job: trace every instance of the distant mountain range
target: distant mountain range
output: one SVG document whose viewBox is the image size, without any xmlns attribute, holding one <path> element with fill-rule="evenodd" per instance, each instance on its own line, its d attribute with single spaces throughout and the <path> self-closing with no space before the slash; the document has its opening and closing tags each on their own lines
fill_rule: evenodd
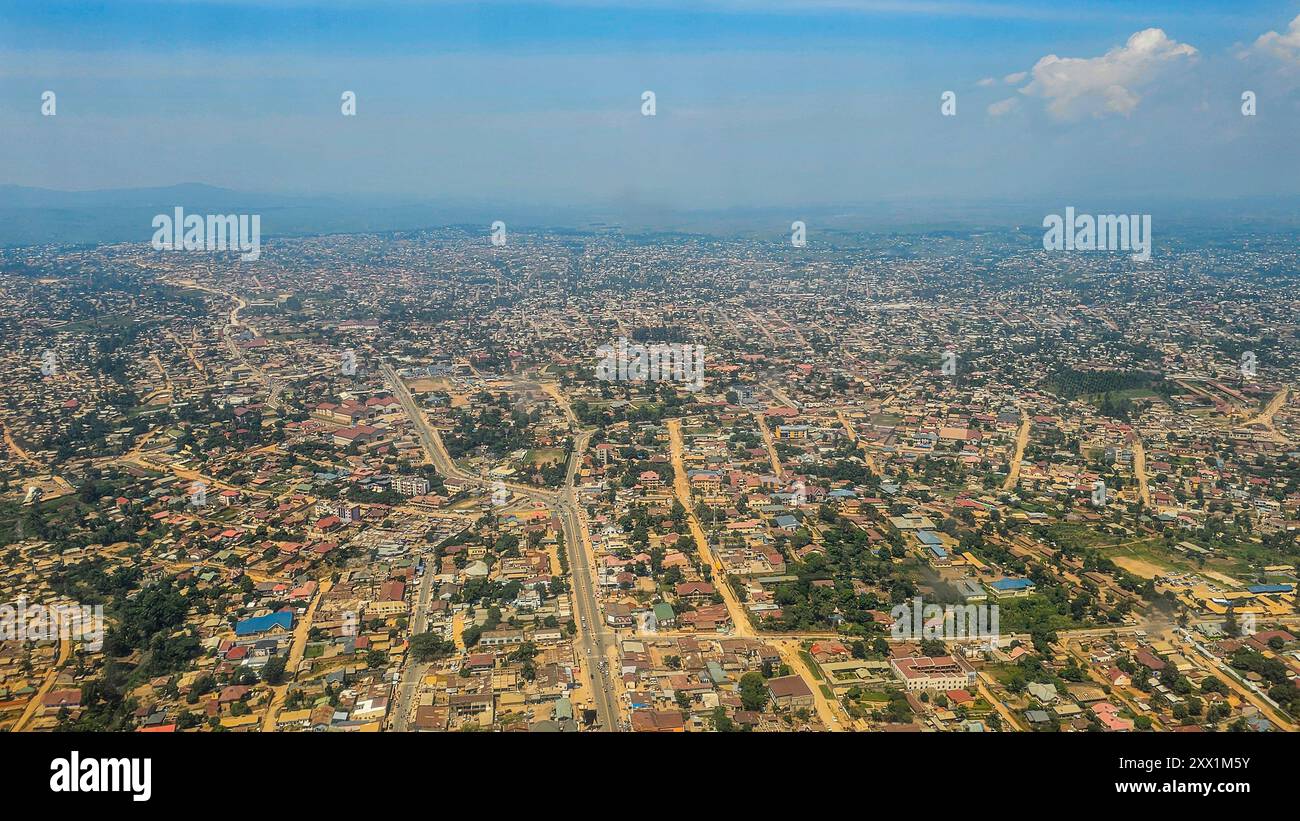
<svg viewBox="0 0 1300 821">
<path fill-rule="evenodd" d="M 949 201 L 869 202 L 864 204 L 808 207 L 764 207 L 690 211 L 655 206 L 641 201 L 569 206 L 449 202 L 430 197 L 366 195 L 290 195 L 237 191 L 196 182 L 163 187 L 80 191 L 64 191 L 0 184 L 0 247 L 35 245 L 77 245 L 150 241 L 154 216 L 183 207 L 187 213 L 260 213 L 263 236 L 404 231 L 449 226 L 480 228 L 486 234 L 493 220 L 504 220 L 509 227 L 601 232 L 620 228 L 631 233 L 688 233 L 769 237 L 776 241 L 789 234 L 791 221 L 806 221 L 810 237 L 821 231 L 920 234 L 939 232 L 958 234 L 1014 228 L 1039 233 L 1043 214 L 1060 212 L 1067 204 L 1101 213 L 1138 210 L 1134 203 L 1044 202 L 965 203 Z M 1139 210 L 1155 214 L 1155 235 L 1190 234 L 1219 239 L 1254 232 L 1294 231 L 1300 223 L 1300 199 L 1192 203 L 1152 201 Z"/>
<path fill-rule="evenodd" d="M 199 183 L 186 183 L 165 187 L 99 190 L 89 191 L 60 191 L 11 185 L 0 185 L 0 208 L 39 208 L 161 207 L 187 202 L 202 203 L 215 207 L 239 207 L 253 203 L 304 204 L 308 202 L 305 198 L 271 197 L 240 192 Z"/>
<path fill-rule="evenodd" d="M 0 184 L 0 247 L 40 244 L 79 245 L 124 242 L 148 242 L 153 235 L 152 220 L 157 214 L 171 214 L 176 207 L 198 214 L 261 213 L 264 236 L 402 230 L 483 220 L 483 215 L 463 208 L 438 207 L 409 200 L 316 196 L 296 196 L 236 191 L 195 182 L 165 187 L 68 192 Z"/>
</svg>

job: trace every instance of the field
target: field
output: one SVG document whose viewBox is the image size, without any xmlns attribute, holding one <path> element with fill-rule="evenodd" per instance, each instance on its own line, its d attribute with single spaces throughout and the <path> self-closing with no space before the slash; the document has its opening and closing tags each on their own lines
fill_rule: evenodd
<svg viewBox="0 0 1300 821">
<path fill-rule="evenodd" d="M 433 391 L 439 391 L 447 393 L 450 398 L 450 406 L 454 408 L 467 406 L 470 402 L 470 395 L 454 393 L 448 380 L 444 378 L 437 378 L 427 377 L 408 381 L 408 388 L 414 394 L 421 394 Z"/>
<path fill-rule="evenodd" d="M 564 450 L 555 448 L 546 448 L 530 450 L 525 457 L 525 461 L 530 464 L 537 465 L 555 464 L 564 459 Z"/>
<path fill-rule="evenodd" d="M 1232 576 L 1250 576 L 1249 567 L 1232 557 L 1215 556 L 1208 559 L 1203 565 L 1191 556 L 1164 546 L 1163 539 L 1150 538 L 1102 550 L 1103 555 L 1122 568 L 1144 578 L 1180 572 L 1195 573 L 1218 582 L 1238 587 L 1242 583 Z"/>
<path fill-rule="evenodd" d="M 1168 574 L 1168 568 L 1162 567 L 1141 559 L 1127 556 L 1111 556 L 1113 562 L 1122 569 L 1134 575 L 1144 579 L 1149 579 Z"/>
</svg>

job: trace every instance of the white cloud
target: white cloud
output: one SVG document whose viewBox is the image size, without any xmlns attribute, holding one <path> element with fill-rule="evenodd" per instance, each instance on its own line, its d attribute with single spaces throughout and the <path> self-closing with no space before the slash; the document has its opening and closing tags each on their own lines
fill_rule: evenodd
<svg viewBox="0 0 1300 821">
<path fill-rule="evenodd" d="M 1008 84 L 1016 84 L 1021 82 L 1028 76 L 1028 72 L 1024 72 L 1022 71 L 1009 74 L 1004 77 L 1003 81 Z"/>
<path fill-rule="evenodd" d="M 990 77 L 986 77 L 977 81 L 977 85 L 981 87 L 989 87 L 993 86 L 996 82 L 995 78 Z"/>
<path fill-rule="evenodd" d="M 999 117 L 1009 113 L 1017 108 L 1019 104 L 1019 99 L 1014 97 L 1001 100 L 990 104 L 987 108 L 987 113 L 993 117 Z"/>
<path fill-rule="evenodd" d="M 1257 38 L 1250 51 L 1263 53 L 1284 61 L 1300 63 L 1300 14 L 1291 21 L 1285 34 L 1280 34 L 1275 31 L 1269 31 Z"/>
<path fill-rule="evenodd" d="M 1185 65 L 1197 57 L 1198 51 L 1190 45 L 1172 40 L 1161 29 L 1151 28 L 1134 33 L 1123 46 L 1113 48 L 1102 56 L 1093 58 L 1062 58 L 1052 54 L 1041 58 L 1031 70 L 1032 80 L 1020 93 L 1045 99 L 1049 113 L 1058 120 L 1073 120 L 1088 115 L 1099 117 L 1114 114 L 1130 115 L 1141 99 L 1137 90 L 1149 84 L 1164 70 Z"/>
</svg>

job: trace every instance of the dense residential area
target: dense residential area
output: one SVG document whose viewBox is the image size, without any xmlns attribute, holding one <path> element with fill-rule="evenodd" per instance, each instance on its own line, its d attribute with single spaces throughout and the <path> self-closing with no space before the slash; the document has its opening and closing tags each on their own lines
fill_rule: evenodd
<svg viewBox="0 0 1300 821">
<path fill-rule="evenodd" d="M 1295 263 L 1295 249 L 1262 236 L 1249 252 L 1208 259 L 1198 250 L 1151 268 L 1100 256 L 1067 260 L 986 234 L 966 238 L 963 259 L 904 248 L 906 238 L 859 237 L 839 247 L 794 248 L 699 237 L 645 238 L 610 230 L 560 235 L 518 232 L 501 248 L 466 228 L 393 235 L 330 235 L 270 240 L 255 267 L 223 254 L 166 254 L 142 245 L 10 249 L 0 253 L 0 314 L 9 366 L 0 371 L 0 625 L 0 726 L 13 731 L 1026 732 L 1284 732 L 1300 726 L 1300 618 L 1296 596 L 1300 502 L 1297 307 L 1294 275 L 1247 276 Z"/>
</svg>

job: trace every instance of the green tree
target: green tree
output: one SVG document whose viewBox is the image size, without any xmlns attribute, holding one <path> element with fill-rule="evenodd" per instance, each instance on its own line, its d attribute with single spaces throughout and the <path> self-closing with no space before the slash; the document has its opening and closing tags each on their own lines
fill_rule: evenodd
<svg viewBox="0 0 1300 821">
<path fill-rule="evenodd" d="M 766 707 L 769 696 L 765 682 L 761 674 L 756 672 L 750 672 L 742 676 L 739 684 L 742 703 L 746 710 L 755 711 L 761 711 Z"/>
<path fill-rule="evenodd" d="M 455 645 L 451 642 L 445 641 L 439 636 L 431 632 L 426 632 L 413 636 L 410 640 L 410 651 L 413 659 L 418 662 L 426 662 L 450 656 L 455 652 Z"/>
<path fill-rule="evenodd" d="M 284 677 L 287 661 L 286 657 L 277 655 L 272 657 L 263 668 L 262 673 L 263 680 L 270 684 L 275 685 L 282 683 Z"/>
</svg>

